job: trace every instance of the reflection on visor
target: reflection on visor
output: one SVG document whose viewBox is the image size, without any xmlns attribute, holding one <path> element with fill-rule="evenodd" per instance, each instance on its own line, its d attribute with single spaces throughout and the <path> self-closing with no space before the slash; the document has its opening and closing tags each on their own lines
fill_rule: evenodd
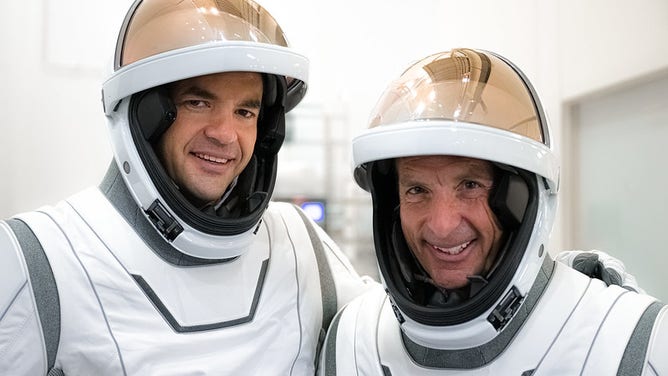
<svg viewBox="0 0 668 376">
<path fill-rule="evenodd" d="M 271 15 L 258 4 L 249 0 L 137 0 L 127 15 L 120 33 L 115 58 L 115 71 L 121 67 L 150 56 L 176 49 L 218 41 L 243 41 L 265 43 L 287 47 L 287 42 L 282 30 Z"/>
<path fill-rule="evenodd" d="M 394 124 L 407 121 L 424 120 L 445 120 L 483 125 L 505 130 L 545 143 L 543 129 L 546 125 L 538 99 L 527 81 L 516 79 L 521 72 L 494 55 L 467 49 L 456 49 L 451 52 L 432 55 L 420 61 L 405 71 L 403 75 L 388 88 L 372 113 L 370 127 Z"/>
</svg>

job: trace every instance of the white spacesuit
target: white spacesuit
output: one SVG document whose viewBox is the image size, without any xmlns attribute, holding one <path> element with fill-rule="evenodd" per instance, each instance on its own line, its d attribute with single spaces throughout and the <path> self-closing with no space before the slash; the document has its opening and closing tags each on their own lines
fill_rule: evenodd
<svg viewBox="0 0 668 376">
<path fill-rule="evenodd" d="M 0 222 L 0 375 L 313 375 L 319 346 L 335 310 L 365 289 L 365 284 L 326 234 L 295 205 L 269 202 L 275 181 L 277 154 L 285 134 L 285 113 L 296 106 L 305 93 L 309 61 L 289 49 L 279 26 L 263 8 L 250 0 L 137 0 L 129 10 L 119 36 L 113 73 L 103 86 L 103 100 L 115 157 L 102 184 L 50 206 Z M 201 210 L 188 201 L 171 180 L 152 147 L 178 115 L 162 85 L 212 73 L 237 71 L 261 72 L 264 87 L 252 160 L 217 205 Z"/>
<path fill-rule="evenodd" d="M 512 63 L 494 53 L 467 49 L 458 49 L 426 57 L 410 67 L 385 90 L 372 114 L 370 128 L 352 141 L 356 182 L 373 196 L 375 247 L 383 285 L 350 302 L 334 320 L 324 345 L 319 373 L 323 375 L 571 375 L 668 375 L 668 308 L 653 297 L 588 277 L 550 258 L 546 249 L 556 208 L 559 183 L 559 167 L 542 106 L 528 79 Z M 464 157 L 492 162 L 497 172 L 487 201 L 503 232 L 498 252 L 488 268 L 479 274 L 469 275 L 463 287 L 449 289 L 438 284 L 408 245 L 403 226 L 399 221 L 399 193 L 395 158 L 434 155 Z M 423 189 L 419 179 L 414 183 L 420 194 L 431 194 L 431 185 Z M 567 264 L 572 255 L 564 253 Z"/>
</svg>

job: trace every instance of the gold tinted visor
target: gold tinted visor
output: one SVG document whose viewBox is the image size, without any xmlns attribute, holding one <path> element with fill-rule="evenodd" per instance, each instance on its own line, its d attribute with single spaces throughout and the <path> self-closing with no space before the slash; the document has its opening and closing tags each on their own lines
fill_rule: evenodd
<svg viewBox="0 0 668 376">
<path fill-rule="evenodd" d="M 219 41 L 243 41 L 272 44 L 287 47 L 287 42 L 282 30 L 272 16 L 258 4 L 249 0 L 137 0 L 127 15 L 120 33 L 114 63 L 115 70 L 142 59 L 161 53 L 181 48 Z"/>
<path fill-rule="evenodd" d="M 392 83 L 382 96 L 371 115 L 370 128 L 409 121 L 422 120 L 446 120 L 484 125 L 512 132 L 548 145 L 546 124 L 541 106 L 531 86 L 518 69 L 493 54 L 467 49 L 456 49 L 449 52 L 433 55 L 421 60 L 406 70 L 399 79 Z"/>
</svg>

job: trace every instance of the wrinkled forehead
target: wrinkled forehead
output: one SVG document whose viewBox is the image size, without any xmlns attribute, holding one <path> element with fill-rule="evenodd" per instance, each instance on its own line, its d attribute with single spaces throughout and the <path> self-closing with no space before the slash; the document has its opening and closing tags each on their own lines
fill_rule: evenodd
<svg viewBox="0 0 668 376">
<path fill-rule="evenodd" d="M 461 169 L 473 171 L 478 171 L 482 173 L 492 173 L 494 169 L 494 163 L 486 160 L 462 156 L 442 155 L 426 155 L 424 156 L 415 156 L 395 158 L 395 165 L 397 170 L 411 168 L 420 167 L 428 169 L 436 169 L 440 170 L 451 169 Z"/>
<path fill-rule="evenodd" d="M 496 179 L 498 170 L 492 162 L 486 160 L 457 156 L 434 155 L 430 156 L 403 157 L 395 159 L 396 180 L 399 185 L 426 184 L 458 184 L 464 181 L 474 181 L 486 185 L 493 185 Z"/>
</svg>

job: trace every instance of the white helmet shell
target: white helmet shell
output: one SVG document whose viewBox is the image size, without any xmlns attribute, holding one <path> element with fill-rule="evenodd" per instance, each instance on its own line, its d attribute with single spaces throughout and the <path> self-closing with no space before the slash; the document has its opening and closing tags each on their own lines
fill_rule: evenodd
<svg viewBox="0 0 668 376">
<path fill-rule="evenodd" d="M 290 49 L 281 28 L 266 10 L 251 0 L 136 0 L 129 10 L 119 34 L 114 61 L 114 71 L 102 86 L 102 99 L 110 133 L 115 159 L 131 195 L 164 238 L 179 251 L 192 257 L 206 259 L 225 259 L 240 256 L 248 247 L 273 190 L 276 168 L 276 153 L 282 142 L 284 131 L 284 114 L 298 104 L 305 95 L 309 64 L 307 58 Z M 261 140 L 258 136 L 255 153 L 257 164 L 262 194 L 257 204 L 253 204 L 250 212 L 236 218 L 221 218 L 197 210 L 174 190 L 161 165 L 150 158 L 152 147 L 138 135 L 132 100 L 138 94 L 176 81 L 209 74 L 237 71 L 256 72 L 275 79 L 277 96 L 263 122 L 262 113 L 258 122 L 258 134 L 261 126 L 272 125 L 272 145 L 268 151 L 258 152 Z M 177 116 L 175 112 L 165 114 L 167 118 Z"/>
<path fill-rule="evenodd" d="M 374 203 L 374 239 L 382 281 L 388 291 L 403 331 L 414 342 L 434 349 L 466 349 L 482 345 L 495 338 L 512 318 L 535 281 L 545 256 L 545 245 L 549 237 L 556 209 L 559 184 L 559 164 L 551 145 L 548 125 L 539 100 L 530 83 L 518 68 L 502 57 L 490 52 L 468 49 L 456 49 L 426 57 L 411 66 L 385 90 L 372 113 L 369 129 L 353 139 L 353 165 L 355 178 L 360 187 L 371 192 Z M 461 302 L 453 305 L 433 306 L 416 301 L 409 291 L 416 286 L 405 273 L 406 263 L 400 254 L 409 252 L 406 245 L 402 246 L 403 237 L 394 212 L 398 202 L 392 159 L 419 155 L 449 155 L 488 160 L 521 182 L 519 190 L 511 187 L 509 197 L 521 190 L 526 197 L 522 204 L 519 222 L 508 237 L 503 255 L 488 276 L 487 284 Z"/>
</svg>

